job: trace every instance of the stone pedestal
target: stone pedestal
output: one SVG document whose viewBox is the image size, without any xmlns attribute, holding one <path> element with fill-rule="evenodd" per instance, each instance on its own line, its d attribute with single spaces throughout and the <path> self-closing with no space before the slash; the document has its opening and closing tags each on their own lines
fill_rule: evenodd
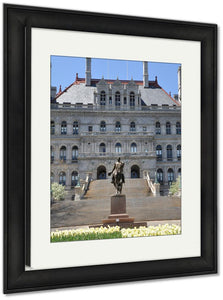
<svg viewBox="0 0 223 300">
<path fill-rule="evenodd" d="M 81 192 L 81 187 L 79 186 L 75 186 L 74 191 L 75 189 L 75 201 L 79 201 L 80 199 L 81 194 L 82 190 Z"/>
<path fill-rule="evenodd" d="M 129 216 L 126 212 L 126 196 L 122 194 L 117 194 L 119 195 L 112 196 L 111 199 L 111 213 L 108 217 L 107 219 L 102 220 L 103 225 L 106 226 L 119 226 L 123 228 L 146 226 L 145 222 L 140 222 L 134 223 L 134 218 L 130 217 Z"/>
</svg>

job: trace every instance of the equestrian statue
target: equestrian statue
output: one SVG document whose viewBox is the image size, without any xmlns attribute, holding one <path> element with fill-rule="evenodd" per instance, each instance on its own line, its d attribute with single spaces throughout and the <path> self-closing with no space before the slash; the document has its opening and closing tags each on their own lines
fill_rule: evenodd
<svg viewBox="0 0 223 300">
<path fill-rule="evenodd" d="M 112 175 L 112 179 L 111 183 L 115 185 L 114 186 L 116 189 L 116 194 L 120 193 L 121 195 L 122 190 L 122 186 L 124 182 L 125 184 L 125 178 L 123 173 L 124 163 L 120 161 L 122 160 L 119 157 L 116 163 L 115 161 L 115 163 L 112 171 L 108 173 L 109 176 Z"/>
</svg>

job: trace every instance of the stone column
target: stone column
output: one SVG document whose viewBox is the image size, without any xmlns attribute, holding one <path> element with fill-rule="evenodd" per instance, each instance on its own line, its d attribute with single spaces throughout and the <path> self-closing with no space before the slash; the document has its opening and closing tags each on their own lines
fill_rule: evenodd
<svg viewBox="0 0 223 300">
<path fill-rule="evenodd" d="M 172 145 L 173 161 L 177 161 L 177 145 L 175 144 Z"/>
<path fill-rule="evenodd" d="M 59 163 L 60 159 L 60 152 L 59 154 L 60 150 L 59 145 L 54 145 L 54 152 L 55 150 L 54 155 L 54 159 L 56 163 Z"/>
<path fill-rule="evenodd" d="M 67 163 L 71 163 L 72 157 L 72 151 L 71 146 L 69 143 L 67 146 L 67 154 L 66 161 Z"/>
<path fill-rule="evenodd" d="M 166 135 L 166 124 L 162 124 L 160 125 L 161 127 L 161 135 Z"/>
<path fill-rule="evenodd" d="M 67 135 L 73 135 L 73 123 L 67 123 Z"/>
<path fill-rule="evenodd" d="M 56 123 L 55 121 L 55 135 L 60 135 L 61 133 L 61 123 Z"/>
</svg>

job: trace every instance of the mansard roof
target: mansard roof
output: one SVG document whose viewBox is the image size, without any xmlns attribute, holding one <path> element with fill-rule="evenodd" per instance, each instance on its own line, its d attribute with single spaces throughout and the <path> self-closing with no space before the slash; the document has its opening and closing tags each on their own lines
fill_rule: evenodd
<svg viewBox="0 0 223 300">
<path fill-rule="evenodd" d="M 107 79 L 91 79 L 91 86 L 85 86 L 85 78 L 79 78 L 77 73 L 76 76 L 76 80 L 69 86 L 62 91 L 60 89 L 56 96 L 56 101 L 59 103 L 64 103 L 64 102 L 73 104 L 78 103 L 88 104 L 89 103 L 94 104 L 94 94 L 97 90 L 96 85 L 101 83 L 112 84 L 121 84 L 125 85 L 130 84 L 135 84 L 139 86 L 139 90 L 143 104 L 149 106 L 153 104 L 162 105 L 176 105 L 180 106 L 181 104 L 170 96 L 158 83 L 156 77 L 155 81 L 149 81 L 149 87 L 144 89 L 143 81 L 135 80 L 123 80 L 115 79 L 117 80 Z"/>
</svg>

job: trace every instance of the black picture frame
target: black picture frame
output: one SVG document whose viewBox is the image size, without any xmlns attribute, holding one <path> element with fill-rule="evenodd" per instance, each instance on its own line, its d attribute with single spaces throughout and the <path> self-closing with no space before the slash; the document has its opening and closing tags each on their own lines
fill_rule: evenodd
<svg viewBox="0 0 223 300">
<path fill-rule="evenodd" d="M 217 273 L 217 25 L 210 24 L 175 21 L 86 12 L 4 4 L 4 293 L 11 293 L 70 287 L 142 280 L 208 274 Z M 151 261 L 66 268 L 31 271 L 25 271 L 25 264 L 29 264 L 30 234 L 29 230 L 30 214 L 30 166 L 31 132 L 30 128 L 31 120 L 31 49 L 30 30 L 33 27 L 82 31 L 136 36 L 151 37 L 196 41 L 201 41 L 201 257 L 196 257 Z"/>
</svg>

